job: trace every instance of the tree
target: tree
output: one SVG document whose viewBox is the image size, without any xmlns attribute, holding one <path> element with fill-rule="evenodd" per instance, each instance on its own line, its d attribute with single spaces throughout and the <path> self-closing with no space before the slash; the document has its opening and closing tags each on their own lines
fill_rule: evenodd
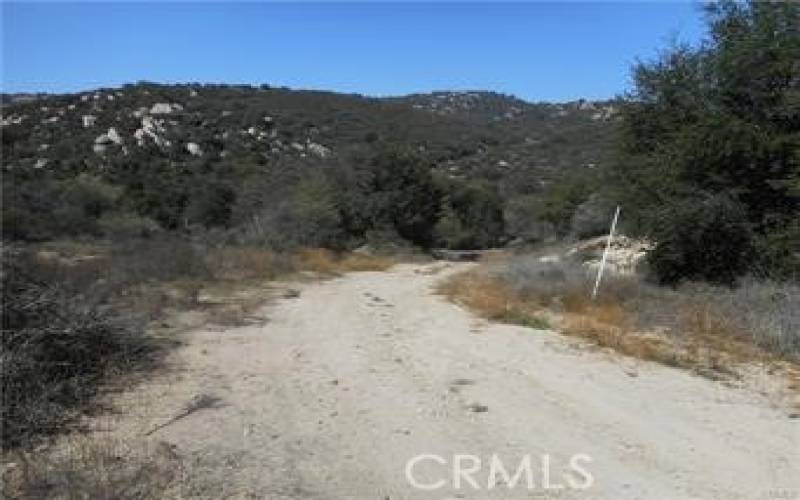
<svg viewBox="0 0 800 500">
<path fill-rule="evenodd" d="M 186 210 L 186 218 L 191 222 L 200 224 L 207 228 L 216 226 L 227 227 L 231 220 L 233 204 L 236 198 L 236 194 L 232 187 L 226 183 L 218 181 L 210 181 L 199 186 L 191 195 Z"/>
<path fill-rule="evenodd" d="M 743 206 L 736 201 L 722 195 L 700 199 L 687 199 L 664 209 L 663 222 L 655 233 L 657 245 L 648 255 L 648 264 L 659 282 L 674 285 L 684 279 L 701 280 L 719 284 L 731 285 L 742 274 L 750 268 L 753 260 L 753 239 Z"/>
<path fill-rule="evenodd" d="M 561 180 L 553 184 L 539 201 L 536 210 L 540 219 L 550 224 L 558 236 L 565 236 L 569 234 L 572 217 L 579 205 L 587 200 L 591 193 L 593 183 L 586 177 L 575 175 Z"/>
<path fill-rule="evenodd" d="M 544 241 L 550 239 L 555 238 L 555 229 L 551 223 L 542 219 L 539 210 L 539 198 L 533 195 L 526 195 L 514 198 L 508 201 L 504 209 L 504 218 L 505 226 L 509 235 L 527 242 L 531 242 Z"/>
<path fill-rule="evenodd" d="M 800 163 L 800 4 L 793 2 L 726 1 L 711 3 L 706 9 L 709 37 L 700 47 L 672 46 L 654 61 L 637 63 L 633 69 L 634 89 L 628 95 L 622 108 L 623 124 L 621 154 L 611 174 L 616 196 L 634 217 L 628 225 L 649 236 L 663 237 L 662 226 L 698 229 L 706 221 L 690 210 L 666 210 L 672 206 L 685 206 L 698 200 L 727 199 L 725 207 L 737 206 L 755 240 L 767 238 L 799 216 L 800 200 L 797 190 Z M 691 248 L 692 244 L 703 246 L 702 239 L 689 239 L 669 252 L 684 251 L 687 258 L 703 248 Z M 747 272 L 737 258 L 727 262 L 736 273 Z M 684 269 L 687 277 L 697 277 L 697 272 L 690 266 Z M 789 259 L 797 259 L 793 252 L 777 252 Z M 667 279 L 672 282 L 676 276 L 671 272 Z"/>
<path fill-rule="evenodd" d="M 401 237 L 426 248 L 434 242 L 434 229 L 440 213 L 441 194 L 434 182 L 429 165 L 418 156 L 401 149 L 391 149 L 379 153 L 369 160 L 343 172 L 339 178 L 338 193 L 342 219 L 345 229 L 354 236 L 364 237 L 369 230 L 394 229 Z"/>
<path fill-rule="evenodd" d="M 497 194 L 486 185 L 477 183 L 466 184 L 462 181 L 444 183 L 442 190 L 446 193 L 443 198 L 443 214 L 436 227 L 437 238 L 440 245 L 450 248 L 465 249 L 487 248 L 499 244 L 505 235 L 505 225 L 502 202 Z"/>
</svg>

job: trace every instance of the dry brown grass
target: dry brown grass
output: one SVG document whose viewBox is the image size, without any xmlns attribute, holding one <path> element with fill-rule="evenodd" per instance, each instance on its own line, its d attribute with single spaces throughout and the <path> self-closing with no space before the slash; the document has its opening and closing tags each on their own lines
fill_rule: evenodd
<svg viewBox="0 0 800 500">
<path fill-rule="evenodd" d="M 504 316 L 513 306 L 514 296 L 509 288 L 496 279 L 492 279 L 484 273 L 477 271 L 470 271 L 458 274 L 440 284 L 437 291 L 458 303 L 467 307 L 482 316 L 489 319 L 498 319 Z"/>
<path fill-rule="evenodd" d="M 394 261 L 387 257 L 351 253 L 342 255 L 326 249 L 318 248 L 307 248 L 299 250 L 295 259 L 297 269 L 311 271 L 323 274 L 335 275 L 346 272 L 369 271 L 384 271 L 393 265 Z"/>
<path fill-rule="evenodd" d="M 665 339 L 657 335 L 634 332 L 629 329 L 625 317 L 620 315 L 620 309 L 612 307 L 599 307 L 586 310 L 579 314 L 568 314 L 562 318 L 561 331 L 568 335 L 579 337 L 590 342 L 598 347 L 609 348 L 622 354 L 640 359 L 655 361 L 673 366 L 682 364 L 675 352 Z"/>
<path fill-rule="evenodd" d="M 612 349 L 622 354 L 640 359 L 654 361 L 673 366 L 684 365 L 683 360 L 677 354 L 674 347 L 662 335 L 639 331 L 635 321 L 622 305 L 608 300 L 604 301 L 594 302 L 585 295 L 573 294 L 565 301 L 566 311 L 560 318 L 560 331 L 565 334 L 582 338 L 599 347 Z"/>
<path fill-rule="evenodd" d="M 270 280 L 294 270 L 292 259 L 285 256 L 266 249 L 255 247 L 223 247 L 209 251 L 206 261 L 213 277 L 218 280 L 232 281 L 253 280 Z"/>
<path fill-rule="evenodd" d="M 598 347 L 611 349 L 624 355 L 691 370 L 713 378 L 734 376 L 739 365 L 756 363 L 776 366 L 787 361 L 777 353 L 767 351 L 753 341 L 745 327 L 733 317 L 722 312 L 717 305 L 708 300 L 713 295 L 663 291 L 631 278 L 610 280 L 597 301 L 591 300 L 585 281 L 574 271 L 567 268 L 547 268 L 524 261 L 508 264 L 498 262 L 454 276 L 440 286 L 439 291 L 454 301 L 489 319 L 528 325 L 526 318 L 549 318 L 552 325 L 563 334 L 578 337 Z M 664 317 L 669 318 L 668 324 L 659 324 Z"/>
<path fill-rule="evenodd" d="M 682 306 L 679 316 L 681 329 L 684 333 L 683 344 L 687 353 L 692 359 L 697 360 L 697 364 L 715 368 L 738 363 L 756 362 L 765 363 L 778 359 L 774 354 L 767 351 L 750 341 L 744 328 L 733 319 L 724 315 L 710 304 L 699 302 Z"/>
<path fill-rule="evenodd" d="M 240 294 L 232 295 L 223 302 L 212 302 L 203 304 L 203 311 L 206 322 L 215 325 L 229 327 L 236 327 L 256 323 L 263 322 L 264 318 L 258 315 L 258 311 L 269 300 L 270 295 L 264 294 L 262 290 L 252 294 Z"/>
<path fill-rule="evenodd" d="M 340 271 L 347 272 L 372 271 L 385 271 L 394 265 L 395 261 L 391 258 L 383 256 L 368 255 L 364 254 L 350 253 L 338 262 Z"/>
<path fill-rule="evenodd" d="M 437 291 L 454 301 L 474 311 L 483 317 L 492 320 L 524 325 L 539 328 L 547 328 L 549 324 L 540 306 L 520 298 L 509 286 L 479 270 L 474 270 L 458 274 L 440 284 Z"/>
<path fill-rule="evenodd" d="M 336 271 L 336 256 L 332 251 L 320 248 L 305 248 L 298 251 L 295 259 L 298 268 L 315 272 L 326 274 L 334 274 Z"/>
<path fill-rule="evenodd" d="M 0 495 L 4 498 L 93 499 L 111 499 L 136 498 L 149 499 L 173 497 L 165 492 L 172 490 L 179 491 L 184 475 L 183 460 L 172 446 L 162 441 L 151 443 L 140 442 L 133 446 L 129 443 L 96 436 L 74 434 L 63 441 L 59 448 L 36 454 L 18 450 L 6 455 Z"/>
<path fill-rule="evenodd" d="M 339 254 L 326 249 L 316 248 L 302 249 L 293 255 L 277 253 L 259 247 L 225 247 L 209 252 L 206 261 L 214 281 L 205 284 L 205 291 L 217 296 L 214 300 L 198 303 L 208 323 L 223 326 L 241 326 L 254 321 L 260 321 L 256 314 L 259 309 L 271 296 L 254 288 L 260 282 L 276 279 L 300 271 L 311 271 L 324 275 L 338 275 L 346 272 L 365 271 L 384 271 L 394 264 L 390 258 L 351 253 Z M 175 290 L 172 295 L 179 295 Z"/>
</svg>

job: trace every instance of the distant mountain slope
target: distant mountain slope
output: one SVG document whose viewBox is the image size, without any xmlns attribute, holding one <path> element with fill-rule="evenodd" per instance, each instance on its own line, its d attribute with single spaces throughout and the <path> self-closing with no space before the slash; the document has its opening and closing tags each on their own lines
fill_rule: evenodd
<svg viewBox="0 0 800 500">
<path fill-rule="evenodd" d="M 247 161 L 268 167 L 293 161 L 320 166 L 381 145 L 407 145 L 429 158 L 436 168 L 453 177 L 486 180 L 511 193 L 534 192 L 566 171 L 604 164 L 615 135 L 615 108 L 612 102 L 529 103 L 513 97 L 489 92 L 438 92 L 390 98 L 370 98 L 357 95 L 280 88 L 225 85 L 163 85 L 144 83 L 64 95 L 2 95 L 3 169 L 46 169 L 63 176 L 108 169 L 133 160 L 167 168 Z"/>
</svg>

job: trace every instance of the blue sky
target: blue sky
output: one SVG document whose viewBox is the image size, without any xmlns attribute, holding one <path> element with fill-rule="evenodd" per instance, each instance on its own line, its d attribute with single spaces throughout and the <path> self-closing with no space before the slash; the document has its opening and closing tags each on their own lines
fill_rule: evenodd
<svg viewBox="0 0 800 500">
<path fill-rule="evenodd" d="M 513 94 L 531 101 L 610 97 L 627 89 L 630 66 L 637 57 L 649 58 L 672 39 L 695 43 L 702 35 L 702 19 L 697 2 L 663 2 L 393 3 L 285 3 L 179 2 L 10 3 L 2 0 L 3 92 L 47 91 L 68 92 L 138 81 L 183 82 L 262 83 L 378 95 L 392 95 L 448 89 L 484 89 Z"/>
</svg>

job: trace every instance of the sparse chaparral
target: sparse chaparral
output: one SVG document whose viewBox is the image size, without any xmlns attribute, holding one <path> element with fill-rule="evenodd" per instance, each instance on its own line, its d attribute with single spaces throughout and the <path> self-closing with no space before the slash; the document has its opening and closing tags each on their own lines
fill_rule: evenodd
<svg viewBox="0 0 800 500">
<path fill-rule="evenodd" d="M 697 4 L 648 2 L 386 3 L 176 2 L 0 3 L 3 26 L 3 79 L 0 99 L 0 498 L 105 500 L 216 499 L 319 500 L 511 499 L 800 500 L 800 1 L 712 0 Z"/>
</svg>

